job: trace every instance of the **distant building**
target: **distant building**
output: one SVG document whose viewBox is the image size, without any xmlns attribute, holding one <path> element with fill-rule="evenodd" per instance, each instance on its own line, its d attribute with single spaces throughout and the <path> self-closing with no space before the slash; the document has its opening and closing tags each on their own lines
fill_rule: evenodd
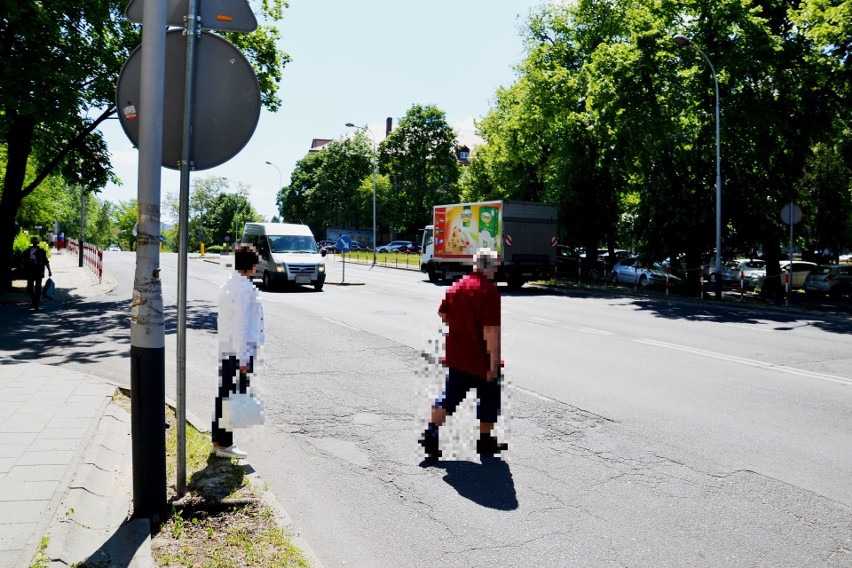
<svg viewBox="0 0 852 568">
<path fill-rule="evenodd" d="M 313 138 L 309 152 L 317 152 L 321 150 L 324 146 L 332 142 L 332 139 L 327 139 Z"/>
</svg>

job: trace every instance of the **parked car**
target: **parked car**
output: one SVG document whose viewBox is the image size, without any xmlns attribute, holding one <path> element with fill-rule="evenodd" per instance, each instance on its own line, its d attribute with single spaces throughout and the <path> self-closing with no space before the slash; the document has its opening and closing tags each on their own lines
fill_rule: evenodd
<svg viewBox="0 0 852 568">
<path fill-rule="evenodd" d="M 119 244 L 110 244 L 107 250 L 110 251 L 120 251 L 122 250 Z"/>
<path fill-rule="evenodd" d="M 817 267 L 809 273 L 805 281 L 804 288 L 807 293 L 817 295 L 828 295 L 833 298 L 852 294 L 852 265 L 822 265 Z"/>
<path fill-rule="evenodd" d="M 655 263 L 650 266 L 644 266 L 636 257 L 629 257 L 619 261 L 614 265 L 610 274 L 610 281 L 614 284 L 622 283 L 635 284 L 643 288 L 651 286 L 665 286 L 667 279 L 670 285 L 680 282 L 680 278 L 670 274 L 667 275 L 664 267 L 660 263 Z"/>
<path fill-rule="evenodd" d="M 376 252 L 397 252 L 400 248 L 405 249 L 415 244 L 411 241 L 400 240 L 396 240 L 384 245 L 377 247 Z"/>
<path fill-rule="evenodd" d="M 758 259 L 748 259 L 742 258 L 723 262 L 722 267 L 722 280 L 723 284 L 729 284 L 739 286 L 742 278 L 744 288 L 753 288 L 762 284 L 766 274 L 766 261 Z M 715 273 L 713 273 L 713 266 L 709 265 L 709 281 L 715 284 Z"/>
<path fill-rule="evenodd" d="M 793 261 L 792 266 L 791 289 L 795 290 L 804 288 L 805 282 L 810 272 L 817 267 L 816 263 L 804 261 Z M 784 261 L 780 261 L 780 272 L 779 276 L 782 287 L 786 287 L 786 274 L 790 269 L 790 260 Z"/>
<path fill-rule="evenodd" d="M 577 276 L 581 260 L 581 255 L 571 247 L 564 245 L 556 245 L 556 261 L 557 273 L 561 276 Z"/>
</svg>

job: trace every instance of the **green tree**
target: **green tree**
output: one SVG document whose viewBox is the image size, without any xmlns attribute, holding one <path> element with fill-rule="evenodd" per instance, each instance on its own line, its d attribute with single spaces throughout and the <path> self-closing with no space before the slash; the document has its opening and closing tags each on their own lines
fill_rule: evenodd
<svg viewBox="0 0 852 568">
<path fill-rule="evenodd" d="M 277 201 L 282 218 L 290 222 L 300 222 L 308 224 L 316 234 L 324 234 L 327 228 L 332 227 L 361 229 L 372 226 L 372 209 L 368 215 L 357 199 L 357 191 L 363 180 L 372 175 L 373 151 L 371 144 L 364 134 L 359 132 L 354 137 L 335 140 L 324 146 L 320 151 L 310 153 L 298 162 L 291 175 L 290 183 L 279 192 Z"/>
<path fill-rule="evenodd" d="M 430 222 L 433 205 L 456 202 L 459 196 L 458 180 L 460 175 L 460 167 L 457 156 L 455 142 L 456 135 L 446 121 L 445 113 L 433 106 L 413 105 L 399 121 L 399 126 L 380 145 L 380 165 L 383 173 L 387 173 L 394 189 L 394 205 L 401 215 L 400 225 L 405 233 L 412 234 Z"/>
<path fill-rule="evenodd" d="M 125 202 L 121 202 L 114 207 L 113 214 L 114 230 L 116 236 L 114 242 L 119 245 L 125 250 L 134 250 L 136 237 L 133 234 L 133 230 L 137 222 L 138 216 L 138 204 L 135 198 Z"/>
<path fill-rule="evenodd" d="M 838 151 L 823 144 L 817 144 L 808 162 L 803 175 L 798 184 L 798 192 L 804 213 L 802 225 L 799 229 L 806 238 L 806 254 L 814 255 L 814 260 L 821 262 L 828 260 L 821 257 L 823 251 L 827 250 L 831 251 L 830 259 L 835 262 L 843 248 L 852 244 L 852 174 L 845 164 Z"/>
<path fill-rule="evenodd" d="M 0 144 L 5 150 L 5 163 L 0 200 L 0 285 L 9 285 L 12 242 L 17 231 L 17 214 L 24 200 L 52 174 L 60 175 L 67 184 L 97 191 L 114 178 L 105 141 L 96 129 L 100 123 L 114 113 L 113 101 L 118 74 L 130 51 L 139 41 L 138 27 L 127 21 L 123 13 L 127 2 L 115 0 L 16 2 L 4 0 L 0 12 L 0 88 Z M 225 34 L 244 50 L 257 71 L 264 105 L 273 112 L 280 104 L 276 96 L 276 86 L 288 56 L 276 48 L 277 31 L 263 24 L 254 34 Z M 285 2 L 281 0 L 262 0 L 255 8 L 264 21 L 280 19 Z"/>
<path fill-rule="evenodd" d="M 214 176 L 193 179 L 188 202 L 189 207 L 187 214 L 188 221 L 187 250 L 192 251 L 200 251 L 199 233 L 204 232 L 207 245 L 216 244 L 222 244 L 222 240 L 213 240 L 213 235 L 208 233 L 212 223 L 211 219 L 220 195 L 227 191 L 230 181 L 225 178 Z M 173 233 L 170 237 L 170 242 L 178 243 L 178 222 L 180 215 L 178 194 L 170 193 L 165 196 L 164 202 L 174 224 Z M 238 184 L 238 191 L 248 196 L 245 184 Z"/>
</svg>

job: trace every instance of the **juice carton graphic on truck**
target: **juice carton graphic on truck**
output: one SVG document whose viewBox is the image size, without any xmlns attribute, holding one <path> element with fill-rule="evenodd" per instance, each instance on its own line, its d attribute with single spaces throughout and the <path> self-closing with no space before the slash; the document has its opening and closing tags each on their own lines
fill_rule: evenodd
<svg viewBox="0 0 852 568">
<path fill-rule="evenodd" d="M 556 207 L 549 204 L 513 201 L 490 201 L 481 202 L 438 205 L 433 208 L 433 223 L 424 227 L 421 248 L 421 269 L 434 282 L 456 278 L 470 271 L 474 253 L 481 248 L 490 248 L 498 253 L 499 263 L 496 279 L 517 288 L 529 281 L 547 278 L 555 272 L 557 233 Z"/>
<path fill-rule="evenodd" d="M 470 257 L 480 248 L 489 248 L 497 251 L 500 255 L 502 244 L 502 201 L 446 205 L 434 207 L 434 256 L 444 258 L 457 258 Z"/>
</svg>

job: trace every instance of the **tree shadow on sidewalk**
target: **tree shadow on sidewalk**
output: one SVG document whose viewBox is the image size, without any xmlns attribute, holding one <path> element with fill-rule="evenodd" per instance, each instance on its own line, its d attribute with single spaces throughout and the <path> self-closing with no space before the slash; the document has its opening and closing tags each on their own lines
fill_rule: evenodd
<svg viewBox="0 0 852 568">
<path fill-rule="evenodd" d="M 465 461 L 449 461 L 435 463 L 434 467 L 444 469 L 446 473 L 444 480 L 462 496 L 484 507 L 506 511 L 518 509 L 518 502 L 512 475 L 508 464 L 500 458 L 485 459 L 482 464 Z"/>
<path fill-rule="evenodd" d="M 42 360 L 49 364 L 62 364 L 66 363 L 83 364 L 97 363 L 108 357 L 128 358 L 130 354 L 130 342 L 131 306 L 129 300 L 85 299 L 73 295 L 64 300 L 43 301 L 39 312 L 30 312 L 26 303 L 16 303 L 0 305 L 0 330 L 4 338 L 0 352 L 21 360 Z M 187 329 L 215 333 L 217 310 L 211 302 L 188 302 L 186 323 Z M 165 306 L 165 334 L 171 335 L 176 333 L 176 310 L 174 305 Z"/>
</svg>

